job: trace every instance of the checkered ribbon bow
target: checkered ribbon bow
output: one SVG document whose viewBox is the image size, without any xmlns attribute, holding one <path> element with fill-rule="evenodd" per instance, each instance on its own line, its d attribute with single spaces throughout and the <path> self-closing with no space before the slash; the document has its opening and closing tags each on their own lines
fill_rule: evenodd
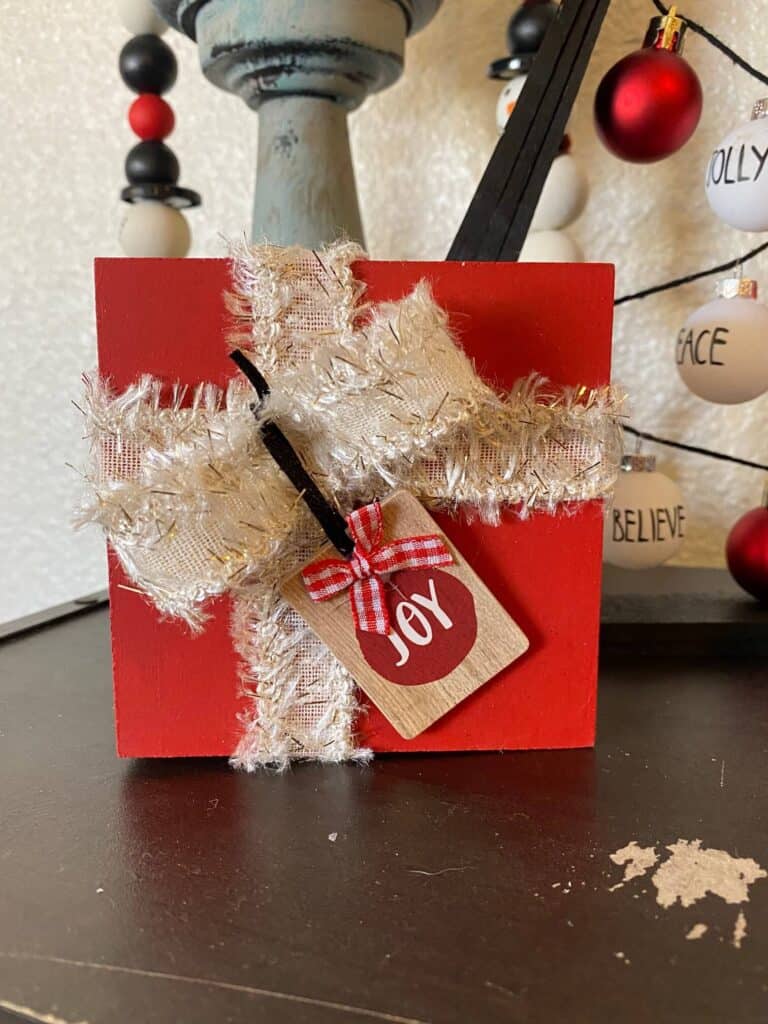
<svg viewBox="0 0 768 1024">
<path fill-rule="evenodd" d="M 325 601 L 351 587 L 350 599 L 355 629 L 387 636 L 390 631 L 390 621 L 381 577 L 403 569 L 437 567 L 451 564 L 453 559 L 441 535 L 402 537 L 382 545 L 383 523 L 380 503 L 376 501 L 353 512 L 347 518 L 348 528 L 354 542 L 354 550 L 349 560 L 335 559 L 320 560 L 306 567 L 302 572 L 303 581 L 313 601 Z"/>
</svg>

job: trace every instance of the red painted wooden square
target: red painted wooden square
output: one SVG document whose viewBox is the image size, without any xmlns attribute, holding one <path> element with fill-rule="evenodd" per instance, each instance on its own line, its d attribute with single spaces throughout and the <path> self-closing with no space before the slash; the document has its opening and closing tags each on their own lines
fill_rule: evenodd
<svg viewBox="0 0 768 1024">
<path fill-rule="evenodd" d="M 438 517 L 441 527 L 527 635 L 531 646 L 526 654 L 415 739 L 404 741 L 374 707 L 360 719 L 360 742 L 379 751 L 418 751 L 589 747 L 594 739 L 603 508 L 595 501 L 571 516 L 536 515 L 524 522 L 510 516 L 497 528 Z M 430 280 L 437 302 L 449 312 L 453 330 L 487 382 L 504 388 L 535 369 L 559 384 L 601 386 L 609 380 L 614 270 L 606 265 L 371 262 L 356 266 L 372 301 L 401 299 L 422 277 Z M 239 691 L 238 664 L 228 633 L 229 602 L 216 601 L 206 631 L 193 637 L 183 625 L 161 620 L 147 600 L 119 586 L 125 580 L 113 556 L 109 563 L 117 744 L 122 757 L 227 755 L 234 750 L 241 730 L 236 715 L 246 704 Z M 96 298 L 100 368 L 120 391 L 145 373 L 193 385 L 203 380 L 222 384 L 236 372 L 223 341 L 228 320 L 222 296 L 229 286 L 229 264 L 223 260 L 158 260 L 102 259 L 96 261 Z"/>
</svg>

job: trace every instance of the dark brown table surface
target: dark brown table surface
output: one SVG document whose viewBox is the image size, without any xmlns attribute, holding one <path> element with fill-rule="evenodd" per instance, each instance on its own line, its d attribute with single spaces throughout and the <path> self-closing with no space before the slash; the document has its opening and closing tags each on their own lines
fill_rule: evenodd
<svg viewBox="0 0 768 1024">
<path fill-rule="evenodd" d="M 223 761 L 120 762 L 113 753 L 107 613 L 99 609 L 4 642 L 0 654 L 0 1005 L 26 1007 L 29 1019 L 143 1024 L 245 1022 L 340 1024 L 375 1020 L 449 1024 L 672 1021 L 768 1022 L 768 880 L 753 884 L 746 911 L 750 930 L 740 950 L 731 943 L 737 908 L 711 896 L 689 908 L 661 909 L 647 877 L 611 893 L 622 873 L 608 855 L 634 839 L 659 848 L 684 837 L 768 864 L 768 670 L 760 658 L 607 657 L 602 664 L 598 750 L 383 758 L 368 768 L 300 766 L 281 776 L 234 774 Z M 686 942 L 686 932 L 699 921 L 710 924 L 706 937 Z"/>
</svg>

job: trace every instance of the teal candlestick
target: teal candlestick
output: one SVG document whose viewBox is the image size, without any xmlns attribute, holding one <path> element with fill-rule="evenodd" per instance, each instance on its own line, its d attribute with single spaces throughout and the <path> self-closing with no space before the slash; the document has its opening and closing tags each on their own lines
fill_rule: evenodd
<svg viewBox="0 0 768 1024">
<path fill-rule="evenodd" d="M 259 146 L 252 230 L 253 240 L 318 247 L 343 235 L 365 243 L 347 129 L 347 113 L 360 105 L 368 95 L 394 83 L 402 73 L 406 38 L 432 20 L 443 0 L 153 0 L 155 7 L 168 23 L 197 41 L 202 70 L 211 83 L 240 96 L 252 109 L 259 111 Z"/>
</svg>

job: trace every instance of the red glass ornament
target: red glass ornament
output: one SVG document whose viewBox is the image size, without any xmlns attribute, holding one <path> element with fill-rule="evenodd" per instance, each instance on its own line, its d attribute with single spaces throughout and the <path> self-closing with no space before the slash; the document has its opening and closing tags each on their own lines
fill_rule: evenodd
<svg viewBox="0 0 768 1024">
<path fill-rule="evenodd" d="M 169 104 L 158 95 L 145 92 L 136 98 L 129 109 L 128 116 L 129 123 L 131 128 L 140 139 L 147 141 L 155 141 L 164 139 L 173 131 L 175 120 L 173 111 Z"/>
<path fill-rule="evenodd" d="M 608 71 L 597 90 L 594 112 L 598 134 L 605 146 L 616 156 L 627 161 L 645 163 L 662 159 L 676 152 L 689 140 L 699 121 L 702 109 L 702 89 L 697 75 L 680 54 L 683 27 L 679 20 L 666 18 L 653 20 L 644 47 L 622 59 Z"/>
<path fill-rule="evenodd" d="M 768 504 L 747 513 L 738 520 L 732 528 L 728 536 L 726 546 L 726 555 L 728 567 L 734 579 L 744 590 L 762 602 L 768 602 Z"/>
</svg>

